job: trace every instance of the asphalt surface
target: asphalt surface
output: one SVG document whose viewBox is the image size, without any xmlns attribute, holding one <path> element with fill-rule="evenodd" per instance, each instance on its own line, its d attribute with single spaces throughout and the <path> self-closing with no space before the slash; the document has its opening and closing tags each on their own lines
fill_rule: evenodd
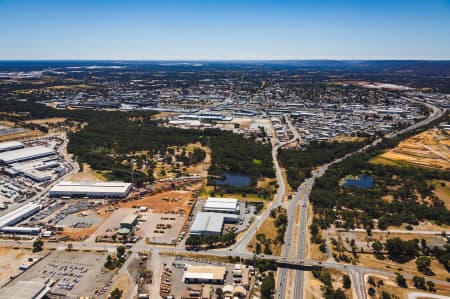
<svg viewBox="0 0 450 299">
<path fill-rule="evenodd" d="M 319 167 L 312 175 L 312 177 L 304 181 L 298 189 L 289 207 L 288 219 L 289 219 L 286 235 L 287 239 L 282 250 L 282 256 L 286 256 L 290 253 L 292 236 L 295 224 L 295 212 L 299 204 L 301 206 L 299 232 L 296 257 L 299 261 L 304 261 L 306 244 L 309 196 L 313 185 L 316 178 L 322 176 L 330 165 L 338 163 L 351 156 L 373 147 L 383 140 L 380 138 L 358 150 L 348 154 L 332 162 Z M 434 105 L 407 98 L 410 102 L 422 104 L 429 108 L 431 112 L 427 118 L 404 129 L 387 134 L 385 138 L 392 138 L 429 124 L 443 115 L 446 112 Z M 349 271 L 352 277 L 354 289 L 358 298 L 365 298 L 366 294 L 364 284 L 364 273 L 374 273 L 372 268 L 369 272 L 364 272 L 362 267 L 346 266 L 343 268 L 337 267 L 344 271 Z M 295 274 L 294 293 L 294 299 L 303 298 L 304 288 L 304 271 L 298 269 Z M 282 268 L 279 272 L 277 299 L 284 299 L 286 296 L 287 286 L 286 281 L 287 273 L 287 269 Z M 288 124 L 295 136 L 300 137 L 297 131 L 288 118 L 286 118 Z M 320 265 L 335 268 L 340 264 L 327 262 L 318 264 Z"/>
<path fill-rule="evenodd" d="M 377 140 L 361 149 L 320 167 L 313 173 L 312 177 L 304 181 L 299 187 L 295 195 L 289 204 L 288 215 L 288 225 L 285 237 L 285 244 L 282 249 L 282 256 L 258 255 L 259 259 L 272 260 L 288 265 L 301 267 L 306 266 L 320 266 L 350 273 L 357 298 L 365 298 L 364 275 L 369 273 L 391 277 L 395 277 L 395 273 L 366 267 L 342 264 L 331 261 L 318 261 L 305 259 L 306 254 L 305 249 L 306 242 L 309 198 L 310 192 L 316 178 L 322 176 L 329 166 L 340 162 L 350 156 L 368 149 L 379 143 L 381 139 Z M 242 258 L 252 259 L 255 255 L 247 251 L 246 247 L 260 226 L 269 215 L 271 210 L 281 204 L 286 189 L 277 157 L 278 149 L 282 146 L 298 139 L 298 131 L 296 137 L 284 143 L 273 146 L 272 155 L 276 172 L 276 176 L 279 186 L 278 192 L 271 204 L 249 229 L 247 233 L 230 248 L 219 250 L 200 251 L 198 254 L 214 256 L 238 256 Z M 387 134 L 388 139 L 428 124 L 443 115 L 445 111 L 429 103 L 422 103 L 432 111 L 428 118 L 400 131 Z M 142 240 L 131 247 L 134 252 L 142 250 L 151 250 L 154 256 L 164 252 L 174 254 L 183 254 L 189 252 L 185 249 L 162 246 L 148 246 Z M 118 244 L 88 244 L 81 242 L 73 242 L 72 245 L 74 250 L 107 250 L 114 253 Z M 296 270 L 294 295 L 295 299 L 303 298 L 304 270 Z M 287 268 L 280 266 L 277 290 L 279 294 L 277 298 L 285 298 L 286 292 L 286 278 Z M 297 250 L 294 256 L 290 256 L 294 229 L 296 225 L 295 220 L 295 214 L 298 207 L 300 207 L 300 218 Z M 32 241 L 23 241 L 1 240 L 0 245 L 4 246 L 32 248 Z M 66 176 L 78 171 L 78 164 L 70 160 L 65 151 L 67 140 L 66 138 L 63 146 L 61 146 L 61 152 L 71 164 L 73 168 Z M 45 242 L 44 247 L 49 249 L 66 250 L 66 243 L 53 243 Z M 433 282 L 450 286 L 450 282 L 429 279 Z M 405 275 L 407 279 L 412 275 Z M 419 102 L 414 99 L 410 102 Z"/>
<path fill-rule="evenodd" d="M 256 220 L 250 227 L 247 233 L 232 246 L 231 247 L 233 253 L 237 253 L 248 252 L 246 248 L 247 245 L 252 239 L 258 229 L 267 218 L 270 214 L 271 210 L 279 206 L 280 205 L 285 194 L 286 188 L 283 178 L 281 169 L 277 158 L 278 150 L 281 147 L 285 145 L 295 141 L 295 138 L 286 142 L 273 146 L 272 153 L 272 157 L 276 174 L 278 189 L 274 199 L 269 206 L 261 215 L 257 216 Z"/>
</svg>

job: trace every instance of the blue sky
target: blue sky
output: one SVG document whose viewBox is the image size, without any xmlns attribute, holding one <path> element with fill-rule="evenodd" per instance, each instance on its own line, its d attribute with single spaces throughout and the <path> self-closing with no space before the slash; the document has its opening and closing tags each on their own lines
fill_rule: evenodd
<svg viewBox="0 0 450 299">
<path fill-rule="evenodd" d="M 450 59 L 450 0 L 375 0 L 371 1 L 329 0 L 304 1 L 232 0 L 221 1 L 217 0 L 149 0 L 145 1 L 131 0 L 76 0 L 29 0 L 0 0 L 0 59 L 145 59 L 149 60 L 168 59 L 206 60 L 213 59 L 290 59 Z"/>
</svg>

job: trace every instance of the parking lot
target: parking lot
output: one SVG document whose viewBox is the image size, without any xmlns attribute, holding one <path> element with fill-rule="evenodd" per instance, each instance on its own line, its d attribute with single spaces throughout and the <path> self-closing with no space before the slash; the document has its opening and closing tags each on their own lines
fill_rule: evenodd
<svg viewBox="0 0 450 299">
<path fill-rule="evenodd" d="M 140 229 L 136 231 L 136 236 L 148 238 L 151 243 L 162 244 L 175 244 L 177 238 L 184 222 L 185 218 L 184 215 L 174 214 L 146 213 L 142 215 L 142 219 L 139 223 L 139 227 Z"/>
<path fill-rule="evenodd" d="M 245 208 L 246 204 L 243 200 L 239 202 L 240 206 L 240 217 L 239 224 L 235 226 L 237 228 L 236 232 L 239 233 L 248 229 L 249 225 L 250 226 L 254 219 L 256 212 L 255 206 L 249 205 Z"/>
<path fill-rule="evenodd" d="M 112 272 L 103 270 L 103 265 L 106 260 L 107 253 L 70 252 L 62 251 L 55 251 L 47 257 L 40 261 L 36 265 L 20 276 L 20 280 L 47 279 L 53 280 L 52 293 L 59 294 L 63 296 L 95 296 L 107 285 L 111 285 Z"/>
</svg>

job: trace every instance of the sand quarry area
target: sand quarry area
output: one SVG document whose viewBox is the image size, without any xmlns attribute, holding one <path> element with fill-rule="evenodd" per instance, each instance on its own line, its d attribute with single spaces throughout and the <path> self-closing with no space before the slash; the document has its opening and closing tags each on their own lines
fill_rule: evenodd
<svg viewBox="0 0 450 299">
<path fill-rule="evenodd" d="M 432 129 L 409 138 L 403 141 L 396 147 L 384 153 L 381 157 L 390 160 L 405 162 L 422 166 L 446 170 L 450 169 L 450 138 L 448 132 L 444 131 L 445 130 Z"/>
</svg>

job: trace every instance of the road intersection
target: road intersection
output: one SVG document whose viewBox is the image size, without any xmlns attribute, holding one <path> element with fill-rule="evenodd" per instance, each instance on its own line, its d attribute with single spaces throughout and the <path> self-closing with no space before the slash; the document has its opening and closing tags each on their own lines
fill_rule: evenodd
<svg viewBox="0 0 450 299">
<path fill-rule="evenodd" d="M 250 252 L 246 248 L 258 229 L 270 214 L 271 210 L 281 205 L 286 192 L 286 187 L 280 166 L 277 157 L 278 150 L 285 145 L 300 140 L 300 136 L 291 122 L 287 120 L 289 126 L 293 132 L 294 138 L 284 143 L 273 143 L 272 156 L 278 184 L 278 190 L 274 199 L 268 207 L 256 220 L 244 235 L 231 247 L 219 250 L 200 251 L 195 253 L 207 256 L 238 257 L 249 259 L 257 258 L 278 262 L 279 268 L 276 290 L 278 299 L 285 299 L 287 290 L 286 279 L 288 268 L 295 267 L 294 299 L 303 298 L 304 290 L 304 267 L 317 266 L 336 269 L 350 274 L 353 281 L 354 290 L 358 298 L 365 298 L 364 275 L 369 274 L 377 274 L 391 277 L 395 277 L 395 273 L 387 271 L 360 266 L 339 263 L 330 260 L 322 261 L 307 259 L 307 240 L 308 218 L 309 198 L 315 179 L 323 175 L 331 165 L 338 163 L 351 156 L 366 150 L 380 143 L 382 139 L 380 138 L 358 150 L 319 167 L 313 172 L 311 177 L 305 180 L 298 188 L 292 199 L 288 203 L 288 225 L 286 231 L 284 244 L 282 249 L 281 256 L 263 255 L 256 255 Z M 402 130 L 388 134 L 384 137 L 392 138 L 429 124 L 443 115 L 445 111 L 429 103 L 421 103 L 428 107 L 431 112 L 428 118 Z M 132 251 L 151 250 L 155 254 L 162 254 L 166 253 L 180 255 L 188 253 L 186 249 L 154 245 L 147 245 L 142 240 L 133 246 Z M 114 253 L 118 244 L 89 244 L 81 242 L 72 242 L 73 250 L 95 251 L 106 250 Z M 32 241 L 23 241 L 1 240 L 0 246 L 30 248 L 32 247 Z M 78 171 L 78 164 L 72 161 L 64 151 L 68 141 L 64 139 L 64 144 L 60 147 L 61 152 L 71 164 L 73 168 L 67 175 Z M 45 249 L 60 250 L 66 250 L 66 244 L 45 242 Z M 300 222 L 296 224 L 296 213 L 300 208 Z M 430 279 L 436 283 L 450 285 L 448 282 Z M 298 231 L 298 236 L 294 236 L 294 231 Z M 297 250 L 292 254 L 292 248 Z M 292 244 L 296 241 L 296 248 Z"/>
</svg>

